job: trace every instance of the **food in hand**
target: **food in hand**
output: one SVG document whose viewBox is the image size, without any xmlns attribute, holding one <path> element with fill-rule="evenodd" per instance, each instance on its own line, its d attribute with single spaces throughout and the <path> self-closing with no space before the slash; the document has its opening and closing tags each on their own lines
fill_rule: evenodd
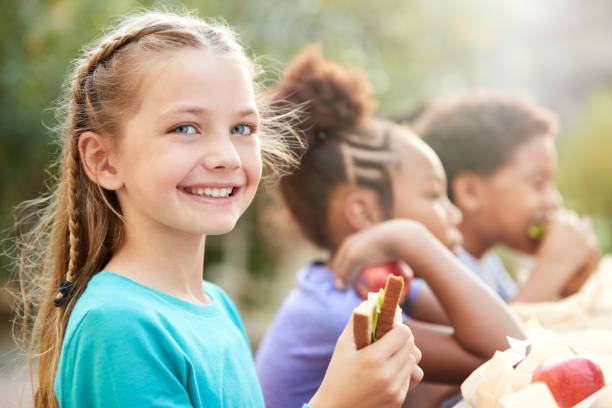
<svg viewBox="0 0 612 408">
<path fill-rule="evenodd" d="M 533 223 L 528 226 L 528 230 L 527 232 L 529 237 L 535 240 L 542 240 L 546 232 L 546 228 L 545 224 L 541 223 Z"/>
<path fill-rule="evenodd" d="M 400 277 L 389 273 L 386 282 L 385 289 L 380 289 L 378 293 L 369 293 L 368 299 L 360 304 L 354 311 L 352 316 L 354 325 L 353 328 L 356 347 L 360 349 L 372 343 L 381 338 L 389 331 L 390 331 L 395 323 L 402 324 L 402 319 L 401 310 L 399 307 L 400 296 L 404 287 L 404 280 Z"/>
<path fill-rule="evenodd" d="M 541 364 L 534 370 L 531 383 L 539 381 L 546 383 L 560 408 L 570 408 L 577 404 L 592 394 L 605 386 L 604 376 L 600 367 L 590 359 L 582 356 L 569 357 L 569 358 L 551 360 Z"/>
<path fill-rule="evenodd" d="M 385 287 L 388 275 L 393 275 L 402 277 L 404 281 L 404 288 L 400 297 L 400 304 L 403 304 L 410 292 L 411 284 L 413 277 L 413 271 L 404 263 L 400 261 L 396 262 L 391 262 L 370 266 L 363 269 L 355 281 L 354 287 L 358 295 L 363 299 L 368 299 L 368 293 L 372 292 L 376 292 Z"/>
</svg>

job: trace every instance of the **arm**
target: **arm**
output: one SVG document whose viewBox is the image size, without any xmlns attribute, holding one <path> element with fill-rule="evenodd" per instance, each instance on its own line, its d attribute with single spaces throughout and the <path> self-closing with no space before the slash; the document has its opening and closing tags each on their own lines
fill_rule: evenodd
<svg viewBox="0 0 612 408">
<path fill-rule="evenodd" d="M 445 311 L 434 294 L 431 290 L 428 285 L 424 284 L 418 288 L 418 295 L 415 301 L 411 302 L 410 307 L 410 315 L 414 320 L 442 325 L 448 325 L 449 321 Z"/>
<path fill-rule="evenodd" d="M 454 329 L 453 337 L 461 348 L 479 358 L 488 358 L 497 350 L 507 348 L 506 336 L 525 338 L 519 322 L 504 302 L 490 289 L 479 280 L 420 223 L 404 219 L 397 219 L 382 223 L 349 237 L 342 245 L 335 255 L 331 266 L 339 278 L 345 280 L 366 265 L 375 262 L 382 262 L 400 258 L 404 260 L 428 283 L 446 313 L 450 324 Z"/>
<path fill-rule="evenodd" d="M 412 320 L 404 323 L 410 327 L 415 337 L 415 342 L 417 346 L 421 351 L 423 355 L 420 364 L 425 374 L 424 381 L 446 384 L 451 384 L 460 385 L 469 375 L 473 371 L 488 359 L 476 356 L 462 348 L 455 339 L 453 329 L 448 326 L 435 325 Z"/>
</svg>

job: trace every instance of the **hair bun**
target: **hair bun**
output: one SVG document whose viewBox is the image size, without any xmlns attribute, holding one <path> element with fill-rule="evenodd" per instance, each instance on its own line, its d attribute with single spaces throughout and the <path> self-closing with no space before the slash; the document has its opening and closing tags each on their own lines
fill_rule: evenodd
<svg viewBox="0 0 612 408">
<path fill-rule="evenodd" d="M 377 103 L 374 97 L 372 88 L 367 80 L 365 72 L 361 69 L 351 69 L 334 62 L 327 61 L 323 58 L 320 45 L 314 44 L 307 47 L 296 56 L 285 70 L 280 82 L 273 91 L 273 100 L 277 103 L 288 103 L 302 106 L 301 113 L 301 120 L 299 126 L 308 136 L 310 143 L 314 136 L 322 132 L 331 134 L 346 130 L 353 129 L 372 113 Z"/>
</svg>

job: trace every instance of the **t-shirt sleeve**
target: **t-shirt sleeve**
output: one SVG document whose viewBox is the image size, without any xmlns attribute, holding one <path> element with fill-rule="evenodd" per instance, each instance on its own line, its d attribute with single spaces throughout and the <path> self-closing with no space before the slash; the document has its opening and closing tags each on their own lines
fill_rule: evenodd
<svg viewBox="0 0 612 408">
<path fill-rule="evenodd" d="M 187 365 L 186 360 L 169 335 L 163 330 L 163 326 L 152 317 L 136 311 L 114 310 L 90 310 L 84 316 L 70 338 L 65 345 L 56 382 L 57 397 L 61 407 L 98 407 L 102 408 L 127 407 L 192 407 L 186 387 Z"/>
</svg>

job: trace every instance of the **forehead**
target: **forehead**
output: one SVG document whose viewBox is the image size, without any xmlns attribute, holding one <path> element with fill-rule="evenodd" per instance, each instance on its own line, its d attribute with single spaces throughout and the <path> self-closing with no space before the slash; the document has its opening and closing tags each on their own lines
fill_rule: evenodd
<svg viewBox="0 0 612 408">
<path fill-rule="evenodd" d="M 529 173 L 539 171 L 554 172 L 556 168 L 556 150 L 553 138 L 546 135 L 542 135 L 533 138 L 518 146 L 511 155 L 506 166 L 504 166 L 518 171 L 522 173 Z"/>
<path fill-rule="evenodd" d="M 234 55 L 220 55 L 211 50 L 192 48 L 183 48 L 176 50 L 164 52 L 154 56 L 144 67 L 144 76 L 140 94 L 141 110 L 146 111 L 165 111 L 170 110 L 178 103 L 196 106 L 208 111 L 225 112 L 250 108 L 255 110 L 255 98 L 251 76 L 246 64 Z"/>
<path fill-rule="evenodd" d="M 438 179 L 445 179 L 445 174 L 441 163 L 438 157 L 430 147 L 418 137 L 408 132 L 401 132 L 395 135 L 393 143 L 393 150 L 398 157 L 400 163 L 396 171 L 408 179 L 418 180 L 435 178 Z"/>
</svg>

